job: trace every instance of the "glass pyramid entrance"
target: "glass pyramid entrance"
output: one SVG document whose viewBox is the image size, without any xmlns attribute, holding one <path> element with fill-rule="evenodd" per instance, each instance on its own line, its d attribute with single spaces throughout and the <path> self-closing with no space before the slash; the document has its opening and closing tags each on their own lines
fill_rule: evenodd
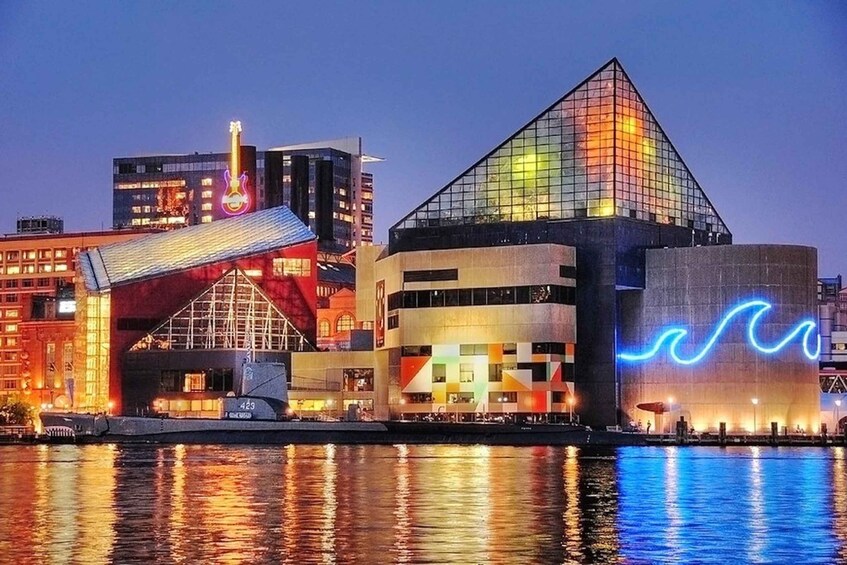
<svg viewBox="0 0 847 565">
<path fill-rule="evenodd" d="M 527 125 L 395 225 L 392 229 L 617 216 L 694 229 L 716 235 L 715 242 L 730 232 L 616 59 L 613 59 Z"/>
<path fill-rule="evenodd" d="M 134 345 L 131 351 L 150 350 L 234 349 L 289 351 L 311 351 L 312 349 L 301 332 L 297 330 L 285 315 L 241 269 L 236 268 L 227 272 L 211 286 Z"/>
</svg>

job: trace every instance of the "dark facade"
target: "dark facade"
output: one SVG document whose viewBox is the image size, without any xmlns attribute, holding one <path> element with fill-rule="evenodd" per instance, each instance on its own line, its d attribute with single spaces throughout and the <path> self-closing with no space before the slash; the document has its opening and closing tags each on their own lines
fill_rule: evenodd
<svg viewBox="0 0 847 565">
<path fill-rule="evenodd" d="M 286 205 L 317 235 L 320 250 L 342 252 L 373 241 L 373 176 L 362 171 L 362 162 L 376 159 L 361 155 L 361 138 L 351 138 L 310 144 L 288 146 L 257 152 L 256 147 L 242 145 L 240 157 L 242 172 L 246 174 L 248 205 L 239 214 Z M 232 216 L 221 204 L 229 189 L 224 175 L 231 161 L 228 153 L 195 153 L 186 155 L 167 155 L 117 158 L 113 160 L 113 227 L 118 228 L 156 227 L 170 229 L 210 222 Z"/>
<path fill-rule="evenodd" d="M 17 234 L 62 234 L 64 231 L 64 223 L 62 218 L 54 216 L 35 216 L 31 217 L 22 217 L 17 219 Z"/>
<path fill-rule="evenodd" d="M 229 165 L 229 155 L 225 153 L 117 158 L 113 162 L 113 225 L 115 229 L 149 227 L 170 229 L 199 224 L 229 217 L 221 203 L 228 189 L 224 174 Z M 255 146 L 242 146 L 240 157 L 242 172 L 246 174 L 248 203 L 242 214 L 261 209 L 261 180 L 257 175 L 257 154 Z"/>
<path fill-rule="evenodd" d="M 584 412 L 591 423 L 614 424 L 620 421 L 620 394 L 616 355 L 616 334 L 620 323 L 618 292 L 628 288 L 643 288 L 645 281 L 644 252 L 651 248 L 730 244 L 733 237 L 617 61 L 612 60 L 390 229 L 388 252 L 554 243 L 577 247 L 577 346 L 575 364 L 575 382 Z"/>
</svg>

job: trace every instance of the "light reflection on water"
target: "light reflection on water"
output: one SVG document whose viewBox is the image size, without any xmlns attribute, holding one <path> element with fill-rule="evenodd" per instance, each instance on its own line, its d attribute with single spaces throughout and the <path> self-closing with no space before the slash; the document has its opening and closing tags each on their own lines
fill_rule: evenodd
<svg viewBox="0 0 847 565">
<path fill-rule="evenodd" d="M 847 562 L 847 456 L 844 449 L 736 448 L 627 448 L 599 453 L 575 448 L 456 446 L 11 446 L 0 448 L 0 553 L 3 561 L 66 563 L 135 562 L 307 563 L 532 562 L 706 562 L 757 561 Z"/>
</svg>

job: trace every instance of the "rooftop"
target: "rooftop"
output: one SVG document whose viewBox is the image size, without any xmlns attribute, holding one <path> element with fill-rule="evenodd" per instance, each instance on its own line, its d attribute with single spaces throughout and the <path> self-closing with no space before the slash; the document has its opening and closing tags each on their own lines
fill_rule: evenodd
<svg viewBox="0 0 847 565">
<path fill-rule="evenodd" d="M 111 288 L 140 280 L 161 276 L 174 272 L 249 256 L 314 240 L 315 236 L 287 207 L 276 207 L 238 217 L 151 235 L 125 242 L 106 245 L 80 254 L 79 263 L 87 288 L 92 291 L 105 291 Z"/>
</svg>

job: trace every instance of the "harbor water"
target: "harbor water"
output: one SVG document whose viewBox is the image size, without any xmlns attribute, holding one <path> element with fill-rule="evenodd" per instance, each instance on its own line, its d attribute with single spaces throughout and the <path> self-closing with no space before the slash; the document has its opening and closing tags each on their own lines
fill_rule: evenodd
<svg viewBox="0 0 847 565">
<path fill-rule="evenodd" d="M 0 447 L 0 554 L 3 562 L 26 563 L 201 563 L 525 563 L 794 562 L 847 563 L 847 450 L 843 448 L 730 447 L 724 448 L 632 447 L 604 450 L 558 447 L 414 446 L 216 446 L 18 445 Z"/>
</svg>

